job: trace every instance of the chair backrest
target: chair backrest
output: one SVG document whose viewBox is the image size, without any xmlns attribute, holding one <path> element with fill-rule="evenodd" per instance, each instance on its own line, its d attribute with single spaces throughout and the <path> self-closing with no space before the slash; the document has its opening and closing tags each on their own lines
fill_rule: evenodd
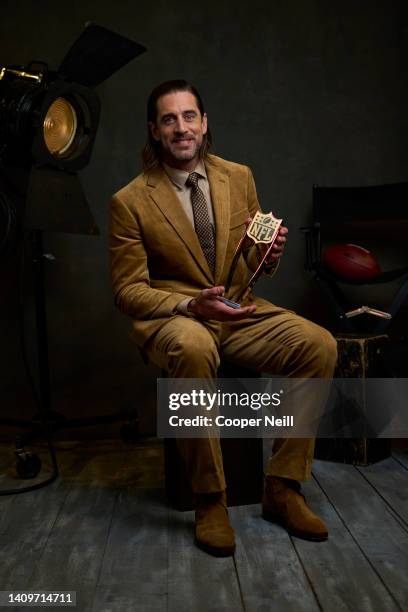
<svg viewBox="0 0 408 612">
<path fill-rule="evenodd" d="M 343 330 L 357 330 L 364 325 L 365 318 L 347 319 L 345 313 L 353 309 L 357 296 L 346 295 L 331 271 L 322 266 L 322 254 L 327 246 L 336 243 L 355 243 L 370 250 L 380 263 L 383 273 L 369 283 L 380 285 L 377 294 L 367 294 L 367 282 L 363 286 L 362 302 L 356 306 L 365 305 L 374 297 L 376 307 L 378 301 L 381 305 L 385 296 L 388 307 L 383 307 L 394 317 L 405 300 L 408 293 L 408 181 L 404 183 L 357 187 L 329 187 L 313 186 L 313 226 L 306 229 L 307 260 L 306 269 L 312 271 L 327 291 L 335 309 L 336 316 Z M 377 321 L 371 319 L 367 322 L 378 332 L 384 333 L 391 320 L 381 319 Z M 398 291 L 390 287 L 385 288 L 383 283 L 389 283 L 400 278 Z"/>
<path fill-rule="evenodd" d="M 350 187 L 327 187 L 313 186 L 313 222 L 320 225 L 321 239 L 330 238 L 342 238 L 348 241 L 366 236 L 375 238 L 383 235 L 387 232 L 392 231 L 393 236 L 407 236 L 408 226 L 408 182 L 374 186 Z"/>
</svg>

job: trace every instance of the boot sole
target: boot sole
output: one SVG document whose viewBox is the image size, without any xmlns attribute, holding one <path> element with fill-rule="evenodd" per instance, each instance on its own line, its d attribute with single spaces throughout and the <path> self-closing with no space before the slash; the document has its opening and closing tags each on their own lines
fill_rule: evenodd
<svg viewBox="0 0 408 612">
<path fill-rule="evenodd" d="M 314 535 L 304 532 L 292 529 L 287 526 L 284 521 L 281 520 L 270 513 L 262 512 L 262 518 L 267 521 L 273 523 L 278 524 L 284 528 L 288 533 L 290 535 L 304 540 L 316 542 L 328 541 L 328 534 L 322 535 Z"/>
<path fill-rule="evenodd" d="M 235 546 L 225 547 L 214 547 L 203 543 L 196 539 L 195 540 L 195 545 L 200 549 L 210 555 L 221 558 L 222 557 L 229 557 L 234 555 L 236 547 Z"/>
</svg>

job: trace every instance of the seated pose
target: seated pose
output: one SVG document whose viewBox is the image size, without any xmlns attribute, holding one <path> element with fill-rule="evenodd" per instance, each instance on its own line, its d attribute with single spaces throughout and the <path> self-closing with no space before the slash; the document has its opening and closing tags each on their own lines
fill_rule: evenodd
<svg viewBox="0 0 408 612">
<path fill-rule="evenodd" d="M 162 83 L 149 96 L 147 111 L 148 140 L 143 151 L 143 172 L 113 196 L 111 206 L 111 255 L 113 287 L 116 306 L 133 319 L 133 336 L 151 361 L 167 371 L 171 378 L 215 378 L 221 358 L 274 375 L 301 378 L 332 378 L 336 359 L 336 342 L 327 330 L 295 314 L 250 293 L 239 309 L 232 308 L 218 299 L 224 292 L 235 249 L 250 220 L 260 208 L 252 174 L 248 167 L 222 159 L 209 153 L 211 140 L 202 100 L 196 89 L 184 80 Z M 263 518 L 281 524 L 292 535 L 315 541 L 327 540 L 327 527 L 308 507 L 298 481 L 310 479 L 315 439 L 280 438 L 275 441 L 267 469 L 263 502 Z M 216 556 L 233 555 L 236 540 L 228 516 L 221 450 L 218 437 L 177 440 L 195 496 L 195 541 L 200 548 Z M 246 286 L 256 249 L 250 249 L 240 257 L 227 297 L 236 301 Z M 271 276 L 275 271 L 286 243 L 287 228 L 281 227 L 265 271 Z"/>
</svg>

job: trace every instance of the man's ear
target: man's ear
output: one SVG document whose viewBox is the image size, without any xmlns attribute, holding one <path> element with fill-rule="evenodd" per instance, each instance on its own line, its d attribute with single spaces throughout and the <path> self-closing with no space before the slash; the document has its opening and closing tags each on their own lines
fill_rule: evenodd
<svg viewBox="0 0 408 612">
<path fill-rule="evenodd" d="M 154 140 L 159 141 L 160 141 L 160 138 L 156 124 L 152 122 L 148 122 L 148 126 Z"/>
<path fill-rule="evenodd" d="M 202 130 L 204 136 L 207 132 L 207 115 L 208 114 L 204 113 L 202 119 Z"/>
</svg>

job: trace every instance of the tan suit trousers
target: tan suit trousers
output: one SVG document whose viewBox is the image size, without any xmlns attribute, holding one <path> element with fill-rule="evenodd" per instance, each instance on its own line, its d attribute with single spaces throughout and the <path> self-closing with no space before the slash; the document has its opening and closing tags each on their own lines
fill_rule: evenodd
<svg viewBox="0 0 408 612">
<path fill-rule="evenodd" d="M 327 330 L 299 316 L 293 312 L 278 307 L 256 297 L 257 311 L 249 318 L 238 322 L 213 325 L 180 315 L 172 317 L 145 347 L 149 359 L 163 369 L 173 378 L 215 378 L 221 358 L 270 374 L 300 378 L 332 378 L 337 356 L 337 343 Z M 226 486 L 224 476 L 220 443 L 217 437 L 213 438 L 178 439 L 178 446 L 185 463 L 194 493 L 207 493 L 223 490 Z M 310 479 L 315 438 L 279 438 L 274 441 L 273 452 L 267 465 L 267 474 L 299 480 Z M 317 415 L 321 409 L 320 405 L 316 406 Z"/>
</svg>

